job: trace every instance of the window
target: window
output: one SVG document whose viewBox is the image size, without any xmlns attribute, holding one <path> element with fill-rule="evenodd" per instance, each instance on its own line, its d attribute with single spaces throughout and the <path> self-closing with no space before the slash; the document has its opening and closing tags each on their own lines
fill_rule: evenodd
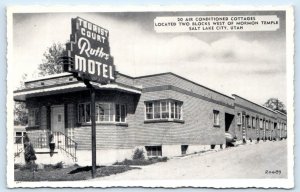
<svg viewBox="0 0 300 192">
<path fill-rule="evenodd" d="M 162 147 L 160 146 L 145 146 L 146 152 L 147 150 L 147 154 L 148 158 L 150 156 L 162 156 Z"/>
<path fill-rule="evenodd" d="M 246 120 L 245 115 L 242 115 L 242 127 L 245 127 L 246 125 Z"/>
<path fill-rule="evenodd" d="M 29 109 L 29 113 L 28 122 L 29 127 L 36 126 L 40 125 L 39 124 L 39 117 L 40 113 L 38 108 L 31 108 L 33 109 Z"/>
<path fill-rule="evenodd" d="M 220 120 L 219 116 L 221 115 L 219 115 L 220 113 L 220 112 L 216 110 L 213 110 L 213 120 L 214 126 L 219 126 L 220 124 Z"/>
<path fill-rule="evenodd" d="M 56 121 L 61 122 L 62 118 L 61 114 L 58 114 L 58 120 Z"/>
<path fill-rule="evenodd" d="M 252 117 L 252 127 L 255 128 L 256 126 L 256 121 L 255 117 Z"/>
<path fill-rule="evenodd" d="M 182 102 L 170 100 L 162 100 L 160 101 L 153 101 L 145 102 L 146 111 L 146 115 L 145 116 L 146 120 L 161 119 L 176 119 L 181 120 L 182 118 Z"/>
<path fill-rule="evenodd" d="M 169 117 L 169 106 L 167 101 L 162 101 L 161 104 L 161 118 L 164 119 L 168 119 Z"/>
<path fill-rule="evenodd" d="M 242 118 L 241 113 L 238 113 L 237 116 L 237 125 L 241 125 L 242 123 Z"/>
<path fill-rule="evenodd" d="M 95 108 L 95 113 L 96 111 L 95 118 L 96 122 L 126 122 L 127 111 L 126 106 L 125 104 L 104 103 L 97 102 L 96 101 Z M 91 121 L 91 107 L 90 103 L 80 103 L 78 106 L 78 122 L 81 123 L 90 123 Z"/>
<path fill-rule="evenodd" d="M 250 120 L 251 122 L 250 116 L 247 115 L 246 117 L 247 125 L 248 128 L 251 128 L 251 124 Z"/>
<path fill-rule="evenodd" d="M 154 103 L 154 119 L 160 119 L 161 115 L 160 103 L 161 102 L 157 101 L 155 102 Z"/>
<path fill-rule="evenodd" d="M 181 105 L 177 102 L 175 102 L 175 118 L 177 119 L 181 119 Z"/>
<path fill-rule="evenodd" d="M 263 120 L 261 118 L 259 122 L 259 126 L 262 130 L 263 126 Z"/>
<path fill-rule="evenodd" d="M 112 103 L 96 103 L 96 121 L 99 122 L 110 122 L 114 121 L 114 107 Z"/>
<path fill-rule="evenodd" d="M 116 104 L 116 117 L 115 121 L 118 122 L 126 122 L 126 118 L 127 114 L 126 109 L 126 105 L 122 104 Z"/>
<path fill-rule="evenodd" d="M 91 122 L 90 121 L 90 113 L 91 115 L 90 103 L 82 103 L 78 105 L 78 122 L 83 123 Z"/>
<path fill-rule="evenodd" d="M 15 144 L 20 144 L 24 143 L 23 140 L 23 138 L 26 134 L 26 132 L 15 132 Z"/>
<path fill-rule="evenodd" d="M 175 117 L 175 103 L 173 102 L 170 103 L 171 113 L 171 118 L 174 119 Z"/>
<path fill-rule="evenodd" d="M 181 145 L 181 154 L 183 155 L 187 154 L 188 145 Z"/>
<path fill-rule="evenodd" d="M 153 119 L 153 103 L 146 103 L 146 119 Z"/>
</svg>

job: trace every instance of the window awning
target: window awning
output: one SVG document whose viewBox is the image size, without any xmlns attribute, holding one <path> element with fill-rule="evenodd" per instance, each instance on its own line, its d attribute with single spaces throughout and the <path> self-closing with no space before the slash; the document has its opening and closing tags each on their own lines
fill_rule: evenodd
<svg viewBox="0 0 300 192">
<path fill-rule="evenodd" d="M 17 101 L 24 101 L 27 99 L 25 98 L 34 97 L 52 95 L 64 93 L 76 92 L 77 91 L 87 90 L 86 85 L 82 82 L 74 82 L 76 83 L 62 84 L 64 85 L 47 86 L 39 87 L 35 88 L 25 89 L 14 91 L 14 100 Z M 92 82 L 91 84 L 98 90 L 115 90 L 117 91 L 130 93 L 137 94 L 141 94 L 141 88 L 124 85 L 118 83 L 114 83 L 103 85 L 96 83 Z"/>
</svg>

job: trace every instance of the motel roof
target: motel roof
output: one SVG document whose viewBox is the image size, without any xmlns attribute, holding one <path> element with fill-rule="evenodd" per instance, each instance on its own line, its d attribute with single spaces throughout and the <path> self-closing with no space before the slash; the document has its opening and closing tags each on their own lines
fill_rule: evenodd
<svg viewBox="0 0 300 192">
<path fill-rule="evenodd" d="M 73 82 L 51 85 L 36 87 L 30 88 L 26 88 L 19 90 L 14 91 L 14 100 L 19 101 L 25 101 L 27 96 L 32 97 L 57 94 L 78 91 L 82 91 L 87 89 L 85 84 L 83 82 L 77 81 L 73 81 Z M 96 89 L 107 90 L 114 90 L 135 94 L 141 94 L 141 88 L 136 86 L 127 85 L 120 83 L 116 82 L 109 84 L 101 85 L 103 84 L 93 82 L 91 83 Z M 51 75 L 37 78 L 26 81 L 25 84 L 41 81 L 46 80 L 54 79 L 62 77 L 68 77 L 73 75 L 70 73 L 61 73 L 59 74 Z"/>
<path fill-rule="evenodd" d="M 122 74 L 124 73 L 117 72 L 117 74 L 132 79 L 132 80 L 145 78 L 159 76 L 166 75 L 170 75 L 174 76 L 183 80 L 191 83 L 197 86 L 204 88 L 208 90 L 226 97 L 230 99 L 234 100 L 234 97 L 232 97 L 223 93 L 220 92 L 207 87 L 197 83 L 193 81 L 176 74 L 171 72 L 160 73 L 147 75 L 134 77 L 128 75 Z M 50 75 L 49 75 L 41 77 L 33 78 L 29 80 L 25 81 L 25 83 L 29 83 L 39 81 L 53 79 L 66 76 L 72 76 L 72 73 L 66 72 L 62 73 Z M 13 92 L 16 93 L 17 91 Z"/>
<path fill-rule="evenodd" d="M 265 109 L 271 112 L 275 113 L 279 113 L 286 116 L 287 115 L 277 110 L 273 110 L 269 108 L 262 105 L 258 104 L 254 102 L 244 98 L 238 95 L 234 94 L 231 95 L 234 97 L 238 97 L 244 100 L 253 104 L 257 106 Z"/>
<path fill-rule="evenodd" d="M 25 101 L 26 95 L 30 95 L 30 97 L 44 95 L 47 93 L 47 95 L 77 91 L 86 90 L 86 86 L 83 82 L 75 81 L 76 82 L 71 82 L 67 84 L 56 85 L 40 87 L 32 88 L 27 88 L 19 90 L 14 91 L 14 99 L 17 101 Z M 229 96 L 202 85 L 178 75 L 171 72 L 168 72 L 148 75 L 133 77 L 117 72 L 118 75 L 123 76 L 132 80 L 145 78 L 166 75 L 171 75 L 193 84 L 200 87 L 204 88 L 208 90 L 226 97 L 235 101 L 235 97 L 238 97 L 257 106 L 265 109 L 274 113 L 279 113 L 283 115 L 287 115 L 279 111 L 275 111 L 271 109 L 244 98 L 238 95 L 234 94 L 231 96 Z M 141 94 L 142 90 L 141 86 L 124 85 L 126 84 L 115 82 L 110 84 L 102 85 L 95 82 L 90 83 L 97 89 L 108 90 L 115 90 L 132 93 L 137 94 Z M 64 77 L 72 76 L 72 73 L 66 72 L 62 73 L 41 77 L 35 78 L 26 81 L 25 84 L 31 83 L 39 81 L 54 79 Z"/>
<path fill-rule="evenodd" d="M 140 76 L 134 77 L 120 73 L 119 72 L 117 73 L 128 78 L 136 79 L 140 79 L 145 78 L 158 76 L 165 75 L 172 75 L 179 78 L 183 80 L 191 83 L 195 85 L 206 89 L 213 92 L 221 95 L 231 99 L 234 100 L 234 97 L 232 97 L 223 93 L 220 92 L 207 87 L 197 83 L 193 81 L 176 74 L 171 72 L 158 73 L 154 74 Z"/>
</svg>

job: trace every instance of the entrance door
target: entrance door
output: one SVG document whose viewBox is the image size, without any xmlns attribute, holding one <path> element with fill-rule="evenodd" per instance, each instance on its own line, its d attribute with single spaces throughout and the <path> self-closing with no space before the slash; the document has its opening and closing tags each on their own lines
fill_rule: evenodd
<svg viewBox="0 0 300 192">
<path fill-rule="evenodd" d="M 52 106 L 51 109 L 51 131 L 54 132 L 63 132 L 61 133 L 65 134 L 65 127 L 64 110 L 64 105 L 58 105 L 56 106 Z"/>
<path fill-rule="evenodd" d="M 258 131 L 260 131 L 259 126 L 259 120 L 257 117 L 256 122 L 256 129 L 257 141 L 260 136 L 260 132 Z"/>
<path fill-rule="evenodd" d="M 246 120 L 246 116 L 244 115 L 242 115 L 242 137 L 245 143 L 246 139 L 246 134 L 247 136 L 246 127 L 247 127 L 246 122 L 247 124 Z"/>
<path fill-rule="evenodd" d="M 232 122 L 234 118 L 234 115 L 227 113 L 225 113 L 225 132 L 228 132 L 232 125 Z"/>
</svg>

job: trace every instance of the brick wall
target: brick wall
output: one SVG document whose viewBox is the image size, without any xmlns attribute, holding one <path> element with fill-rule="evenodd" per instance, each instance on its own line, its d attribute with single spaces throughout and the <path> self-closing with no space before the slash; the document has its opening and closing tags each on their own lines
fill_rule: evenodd
<svg viewBox="0 0 300 192">
<path fill-rule="evenodd" d="M 143 88 L 156 87 L 162 86 L 165 85 L 171 85 L 177 88 L 179 88 L 187 91 L 193 93 L 197 94 L 209 99 L 217 101 L 221 101 L 226 104 L 233 106 L 234 102 L 233 98 L 224 95 L 220 93 L 195 83 L 176 75 L 171 73 L 164 73 L 166 74 L 141 77 L 135 79 L 135 83 L 138 85 L 141 84 Z"/>
<path fill-rule="evenodd" d="M 274 123 L 286 124 L 286 116 L 275 113 L 238 96 L 234 99 L 205 87 L 197 84 L 171 73 L 133 78 L 117 73 L 117 82 L 127 85 L 134 86 L 142 86 L 142 93 L 141 95 L 105 90 L 99 90 L 96 94 L 96 101 L 123 103 L 127 105 L 127 125 L 105 124 L 98 124 L 96 128 L 97 132 L 97 149 L 132 148 L 136 146 L 155 145 L 202 145 L 225 144 L 225 112 L 235 116 L 229 128 L 228 132 L 235 136 L 240 140 L 242 139 L 242 127 L 237 125 L 237 113 L 244 113 L 252 119 L 252 117 L 266 120 L 271 122 L 271 127 L 268 131 L 272 132 L 273 135 L 286 135 L 285 131 L 277 129 L 274 130 Z M 64 105 L 67 111 L 66 120 L 66 127 L 74 130 L 74 140 L 79 143 L 78 149 L 91 149 L 91 129 L 89 125 L 81 125 L 77 123 L 77 107 L 78 103 L 90 101 L 90 95 L 88 90 L 86 91 L 79 91 L 71 93 L 59 94 L 48 96 L 43 96 L 28 98 L 26 102 L 28 108 L 39 107 L 41 110 L 41 121 L 40 129 L 47 129 L 47 107 L 54 105 Z M 156 100 L 162 99 L 171 99 L 178 100 L 183 102 L 183 122 L 145 122 L 145 101 Z M 26 88 L 32 88 L 43 86 L 52 86 L 78 80 L 71 78 L 71 74 L 66 76 L 54 78 L 46 80 L 26 82 Z M 259 129 L 259 122 L 255 128 L 251 126 L 245 128 L 246 139 L 256 140 L 258 134 L 260 139 L 264 137 L 264 129 Z M 213 110 L 218 110 L 220 114 L 220 126 L 216 128 L 213 124 Z"/>
<path fill-rule="evenodd" d="M 233 109 L 232 109 L 216 104 L 170 90 L 165 91 L 160 91 L 143 93 L 139 101 L 136 111 L 135 120 L 129 124 L 134 132 L 133 144 L 142 145 L 162 145 L 185 144 L 225 144 L 225 112 L 233 113 Z M 183 102 L 183 117 L 184 123 L 171 122 L 151 123 L 144 123 L 145 116 L 144 111 L 145 110 L 144 101 L 164 99 L 168 99 L 169 98 L 175 99 Z M 220 111 L 220 127 L 213 127 L 213 110 L 217 110 Z"/>
<path fill-rule="evenodd" d="M 238 114 L 238 113 L 242 113 L 248 116 L 252 119 L 252 117 L 255 117 L 255 119 L 262 119 L 263 121 L 263 128 L 259 127 L 259 122 L 254 129 L 251 124 L 251 126 L 246 126 L 245 130 L 246 132 L 246 138 L 247 140 L 252 139 L 257 139 L 258 136 L 261 139 L 265 137 L 269 138 L 271 136 L 270 135 L 274 137 L 279 135 L 277 128 L 276 127 L 275 129 L 276 123 L 278 128 L 278 122 L 280 122 L 280 118 L 278 118 L 278 115 L 282 117 L 284 119 L 285 115 L 279 114 L 273 111 L 269 110 L 264 107 L 263 107 L 245 99 L 235 95 L 235 116 L 237 117 Z M 237 118 L 236 118 L 236 136 L 240 141 L 243 137 L 243 130 L 241 125 L 237 125 Z M 264 121 L 267 121 L 269 125 L 267 128 L 265 125 Z M 257 126 L 259 128 L 257 131 Z M 287 122 L 285 121 L 283 120 L 283 122 Z M 259 133 L 258 135 L 256 134 Z"/>
<path fill-rule="evenodd" d="M 40 124 L 40 128 L 45 130 L 46 128 L 47 130 L 47 110 L 46 106 L 42 106 L 41 108 L 40 106 L 41 114 L 40 112 L 41 117 Z"/>
</svg>

